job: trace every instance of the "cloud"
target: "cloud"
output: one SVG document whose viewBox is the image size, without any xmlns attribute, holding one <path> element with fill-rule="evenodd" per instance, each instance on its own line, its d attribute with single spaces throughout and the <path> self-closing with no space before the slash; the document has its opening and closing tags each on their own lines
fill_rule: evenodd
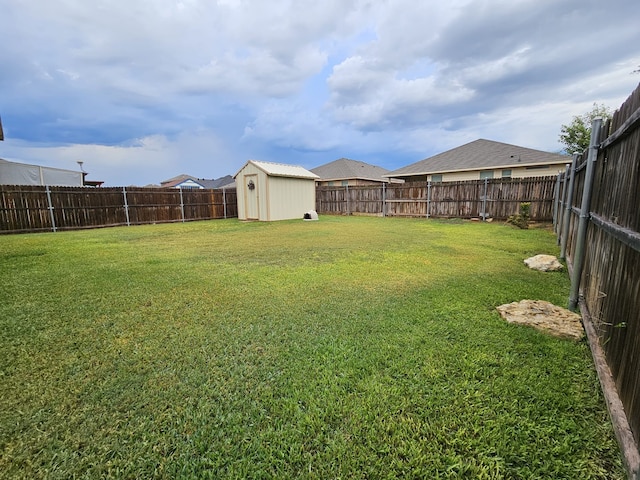
<svg viewBox="0 0 640 480">
<path fill-rule="evenodd" d="M 208 92 L 218 92 L 222 91 L 254 97 L 266 96 L 271 97 L 282 97 L 296 93 L 308 77 L 317 73 L 322 69 L 327 60 L 327 55 L 318 49 L 311 46 L 307 46 L 298 50 L 292 58 L 288 58 L 286 63 L 279 60 L 269 51 L 262 49 L 252 49 L 245 52 L 242 56 L 227 54 L 223 58 L 213 60 L 208 64 L 198 68 L 182 79 L 179 89 L 187 93 L 202 94 Z"/>
<path fill-rule="evenodd" d="M 449 123 L 452 119 L 520 104 L 524 98 L 544 98 L 584 80 L 583 76 L 601 75 L 602 70 L 613 69 L 611 51 L 612 47 L 624 55 L 630 54 L 630 46 L 639 35 L 632 21 L 621 21 L 616 13 L 616 27 L 605 26 L 600 30 L 587 28 L 602 18 L 611 17 L 611 6 L 587 2 L 591 8 L 585 8 L 585 2 L 553 2 L 536 0 L 515 3 L 498 1 L 457 2 L 445 10 L 427 6 L 412 8 L 408 5 L 394 4 L 381 13 L 382 17 L 375 40 L 361 47 L 358 55 L 351 56 L 335 66 L 328 81 L 331 92 L 331 106 L 337 120 L 365 130 L 404 128 L 418 128 L 425 123 Z M 620 29 L 620 33 L 610 40 L 602 37 L 602 31 L 608 32 L 610 28 Z M 411 75 L 411 69 L 416 63 L 423 64 L 424 75 Z M 585 27 L 574 32 L 566 28 L 574 22 Z M 628 2 L 618 2 L 640 13 L 640 8 Z M 412 10 L 412 15 L 402 15 L 404 8 Z M 424 27 L 436 24 L 433 30 Z"/>
<path fill-rule="evenodd" d="M 78 170 L 77 161 L 84 161 L 84 170 L 90 173 L 88 179 L 106 181 L 105 186 L 158 184 L 162 181 L 182 173 L 186 173 L 202 178 L 216 178 L 232 173 L 242 165 L 245 157 L 235 152 L 231 152 L 227 143 L 213 132 L 206 130 L 181 132 L 174 138 L 161 135 L 154 135 L 133 139 L 126 145 L 77 144 L 63 145 L 46 144 L 34 145 L 14 140 L 10 140 L 4 159 L 26 163 L 33 163 L 63 169 Z"/>
<path fill-rule="evenodd" d="M 16 1 L 1 0 L 0 31 L 11 40 L 0 52 L 0 110 L 7 141 L 0 145 L 0 157 L 74 165 L 77 159 L 111 184 L 151 183 L 183 173 L 212 177 L 232 173 L 250 157 L 315 166 L 344 156 L 396 167 L 480 137 L 556 150 L 559 126 L 590 108 L 594 101 L 616 108 L 636 86 L 640 76 L 631 74 L 640 64 L 638 51 L 640 4 L 634 0 L 612 0 L 606 4 L 592 0 L 452 0 L 448 2 L 305 0 L 212 0 Z"/>
</svg>

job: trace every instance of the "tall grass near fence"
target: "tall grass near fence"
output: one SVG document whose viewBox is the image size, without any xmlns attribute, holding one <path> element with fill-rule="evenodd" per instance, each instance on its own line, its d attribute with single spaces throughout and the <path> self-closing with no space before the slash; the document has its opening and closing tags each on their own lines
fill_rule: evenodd
<svg viewBox="0 0 640 480">
<path fill-rule="evenodd" d="M 521 230 L 497 224 L 330 216 L 314 222 L 245 223 L 229 220 L 0 237 L 0 274 L 4 280 L 0 285 L 0 478 L 624 478 L 621 462 L 586 344 L 556 339 L 525 327 L 505 324 L 494 309 L 499 304 L 528 298 L 564 303 L 568 290 L 567 274 L 535 272 L 524 267 L 523 258 L 557 249 L 551 231 Z"/>
</svg>

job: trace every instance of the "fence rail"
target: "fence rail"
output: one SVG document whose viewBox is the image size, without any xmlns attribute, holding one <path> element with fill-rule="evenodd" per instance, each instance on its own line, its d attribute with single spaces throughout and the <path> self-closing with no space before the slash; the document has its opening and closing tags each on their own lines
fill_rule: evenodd
<svg viewBox="0 0 640 480">
<path fill-rule="evenodd" d="M 18 233 L 69 230 L 110 226 L 176 222 L 237 217 L 236 189 L 218 189 L 214 190 L 143 188 L 127 187 L 97 188 L 11 185 L 0 185 L 0 233 Z"/>
<path fill-rule="evenodd" d="M 531 219 L 537 221 L 553 221 L 554 196 L 556 181 L 556 177 L 535 177 L 519 179 L 492 179 L 473 181 L 434 183 L 430 182 L 413 182 L 401 184 L 391 184 L 356 186 L 322 186 L 316 188 L 316 208 L 319 213 L 328 214 L 355 214 L 389 216 L 408 216 L 432 218 L 485 218 L 506 219 L 511 215 L 518 213 L 520 203 L 527 202 L 531 203 Z"/>
<path fill-rule="evenodd" d="M 592 145 L 583 155 L 575 155 L 571 168 L 558 177 L 557 213 L 554 224 L 561 247 L 561 256 L 565 257 L 572 271 L 572 283 L 569 304 L 571 308 L 580 307 L 587 333 L 594 332 L 590 342 L 598 368 L 598 355 L 602 355 L 604 365 L 598 370 L 618 439 L 624 454 L 630 479 L 640 476 L 640 457 L 637 446 L 640 435 L 640 313 L 640 127 L 640 88 L 639 86 L 609 121 L 603 125 L 600 120 L 594 121 L 592 128 Z"/>
</svg>

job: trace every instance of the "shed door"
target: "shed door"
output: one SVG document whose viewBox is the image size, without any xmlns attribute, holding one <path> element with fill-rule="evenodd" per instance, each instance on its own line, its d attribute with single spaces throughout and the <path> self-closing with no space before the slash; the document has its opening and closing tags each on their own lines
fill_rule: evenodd
<svg viewBox="0 0 640 480">
<path fill-rule="evenodd" d="M 245 214 L 245 218 L 255 220 L 259 219 L 258 196 L 258 178 L 257 174 L 253 174 L 244 176 Z"/>
</svg>

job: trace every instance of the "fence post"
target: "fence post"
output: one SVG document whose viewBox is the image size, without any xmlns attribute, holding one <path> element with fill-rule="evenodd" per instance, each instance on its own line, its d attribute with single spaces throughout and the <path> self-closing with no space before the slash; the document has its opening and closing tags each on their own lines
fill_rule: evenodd
<svg viewBox="0 0 640 480">
<path fill-rule="evenodd" d="M 595 163 L 597 161 L 598 145 L 602 123 L 602 118 L 595 118 L 592 123 L 591 135 L 586 169 L 584 189 L 582 194 L 582 198 L 573 264 L 573 268 L 569 301 L 569 309 L 575 310 L 578 303 L 579 290 L 585 255 L 585 247 L 588 223 L 590 216 L 590 204 L 592 192 Z"/>
<path fill-rule="evenodd" d="M 225 220 L 227 217 L 227 212 L 226 195 L 226 190 L 227 189 L 223 188 L 223 200 L 224 216 Z"/>
<path fill-rule="evenodd" d="M 123 191 L 124 203 L 126 219 L 127 226 L 130 226 L 130 219 L 128 202 L 127 198 L 126 187 L 123 187 Z"/>
<path fill-rule="evenodd" d="M 385 217 L 386 215 L 386 183 L 383 182 L 382 185 L 382 216 Z"/>
<path fill-rule="evenodd" d="M 46 191 L 48 203 L 48 207 L 50 215 L 50 219 L 52 224 L 52 231 L 54 232 L 58 231 L 55 223 L 54 210 L 52 203 L 51 194 L 50 190 L 49 185 L 46 185 Z"/>
<path fill-rule="evenodd" d="M 560 193 L 561 173 L 557 175 L 554 191 L 554 204 L 552 218 L 553 228 L 554 232 L 558 233 L 558 209 L 560 201 L 559 197 Z"/>
<path fill-rule="evenodd" d="M 563 230 L 564 224 L 564 210 L 566 206 L 567 198 L 567 186 L 569 175 L 570 164 L 566 164 L 565 171 L 563 175 L 562 192 L 562 196 L 559 204 L 558 213 L 557 245 L 561 245 L 561 235 Z"/>
<path fill-rule="evenodd" d="M 182 218 L 181 220 L 184 224 L 185 220 L 184 208 L 183 193 L 182 188 L 180 185 L 179 190 L 180 200 L 181 216 Z"/>
<path fill-rule="evenodd" d="M 564 219 L 562 225 L 562 231 L 560 236 L 561 240 L 561 248 L 560 259 L 566 259 L 566 251 L 570 225 L 570 218 L 575 180 L 575 172 L 578 158 L 580 154 L 574 153 L 570 169 L 570 178 L 566 198 L 564 215 Z"/>
<path fill-rule="evenodd" d="M 427 183 L 427 196 L 426 215 L 426 219 L 430 218 L 430 214 L 431 194 L 431 182 L 430 179 Z"/>
<path fill-rule="evenodd" d="M 349 209 L 350 211 L 349 200 L 349 191 L 348 184 L 344 187 L 346 188 L 345 192 L 346 206 L 346 215 L 350 215 Z"/>
<path fill-rule="evenodd" d="M 488 178 L 484 178 L 484 194 L 482 198 L 483 201 L 482 206 L 482 217 L 483 221 L 486 221 L 487 214 L 486 211 L 487 194 L 488 188 Z"/>
</svg>

